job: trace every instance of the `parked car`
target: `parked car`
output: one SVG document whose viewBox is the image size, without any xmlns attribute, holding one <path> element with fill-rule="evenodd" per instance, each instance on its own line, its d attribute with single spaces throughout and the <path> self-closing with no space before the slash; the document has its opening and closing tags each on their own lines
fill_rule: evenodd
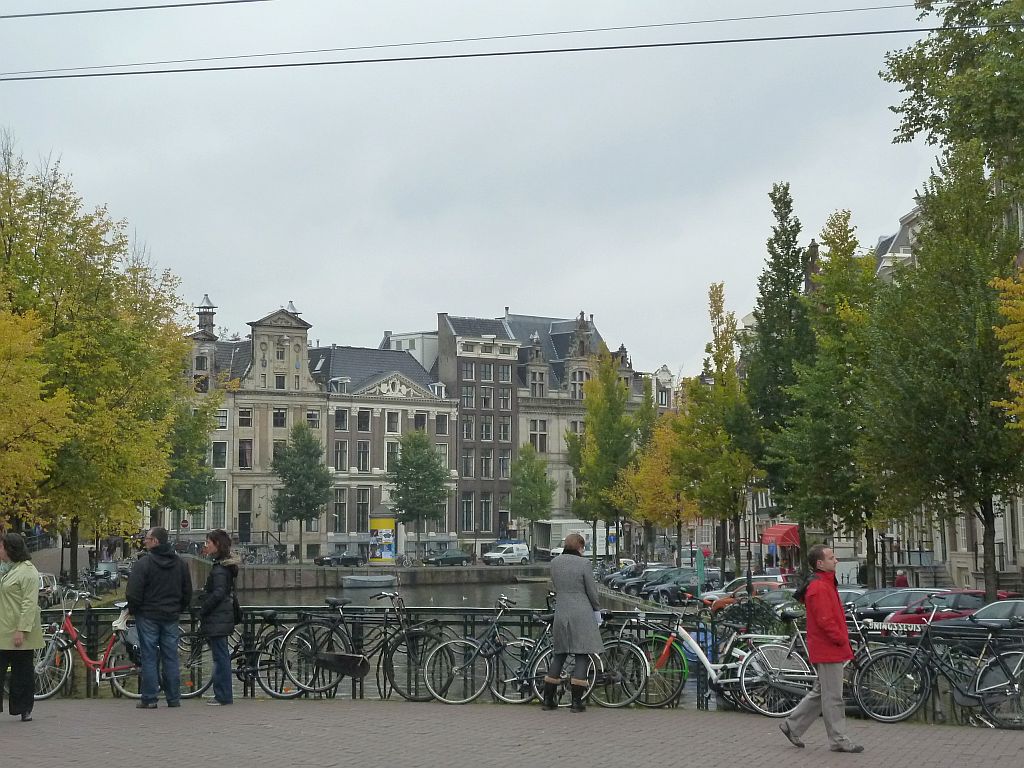
<svg viewBox="0 0 1024 768">
<path fill-rule="evenodd" d="M 745 590 L 747 581 L 745 575 L 731 580 L 719 589 L 702 592 L 701 598 L 708 605 L 715 600 L 724 597 L 730 596 L 739 589 Z M 753 583 L 762 585 L 771 584 L 774 589 L 780 588 L 786 584 L 786 575 L 756 575 L 752 576 Z"/>
<path fill-rule="evenodd" d="M 933 608 L 936 608 L 933 621 L 937 622 L 967 617 L 983 607 L 985 595 L 984 590 L 970 589 L 955 589 L 930 598 L 923 598 L 886 617 L 885 622 L 905 624 L 923 624 L 930 620 Z M 998 600 L 1021 597 L 1019 593 L 1000 590 L 996 592 Z"/>
<path fill-rule="evenodd" d="M 41 608 L 50 607 L 60 601 L 60 595 L 56 576 L 50 573 L 39 572 L 39 585 L 38 600 Z"/>
<path fill-rule="evenodd" d="M 838 590 L 841 602 L 845 607 L 866 593 L 866 588 L 858 587 L 848 587 L 840 586 Z"/>
<path fill-rule="evenodd" d="M 468 566 L 471 559 L 469 555 L 464 551 L 460 549 L 448 549 L 443 552 L 425 557 L 423 561 L 425 565 L 434 565 L 439 567 L 445 565 L 453 565 Z"/>
<path fill-rule="evenodd" d="M 717 592 L 713 592 L 701 595 L 701 599 L 704 604 L 710 607 L 713 613 L 736 602 L 747 595 L 747 587 L 745 583 L 723 596 Z M 754 580 L 752 584 L 753 596 L 760 597 L 771 591 L 780 589 L 777 581 L 758 581 Z"/>
<path fill-rule="evenodd" d="M 953 636 L 960 642 L 979 647 L 984 643 L 987 636 L 985 624 L 996 625 L 1004 630 L 1003 638 L 1024 641 L 1024 599 L 1010 599 L 991 603 L 979 609 L 967 617 L 951 619 L 935 625 L 932 631 L 932 635 L 945 636 Z"/>
<path fill-rule="evenodd" d="M 866 589 L 862 594 L 844 603 L 848 613 L 856 609 L 870 604 L 876 600 L 897 590 L 897 588 L 891 587 Z"/>
<path fill-rule="evenodd" d="M 643 572 L 649 568 L 649 565 L 645 563 L 637 563 L 632 566 L 622 569 L 605 582 L 609 589 L 618 590 L 626 580 L 640 576 Z M 653 564 L 658 571 L 668 567 L 667 565 L 659 567 L 659 564 Z"/>
<path fill-rule="evenodd" d="M 346 552 L 338 552 L 327 554 L 314 558 L 313 562 L 319 566 L 337 567 L 340 566 L 362 566 L 366 564 L 366 558 L 360 555 Z"/>
<path fill-rule="evenodd" d="M 653 580 L 664 572 L 670 570 L 670 566 L 659 564 L 649 564 L 639 575 L 619 580 L 612 581 L 611 587 L 616 590 L 621 591 L 625 594 L 637 595 L 641 587 L 648 582 Z"/>
<path fill-rule="evenodd" d="M 656 569 L 648 568 L 639 576 L 629 579 L 622 583 L 620 588 L 623 593 L 633 596 L 639 596 L 642 590 L 646 587 L 667 583 L 672 577 L 683 573 L 683 570 L 679 568 L 666 568 Z"/>
<path fill-rule="evenodd" d="M 524 565 L 530 563 L 530 556 L 529 547 L 524 543 L 515 543 L 513 544 L 503 544 L 490 551 L 484 553 L 483 558 L 484 563 L 490 565 L 501 565 L 506 564 L 519 563 Z"/>
<path fill-rule="evenodd" d="M 680 605 L 691 596 L 699 592 L 709 591 L 720 584 L 720 572 L 716 569 L 705 569 L 705 580 L 699 591 L 697 588 L 696 571 L 685 567 L 682 572 L 673 576 L 668 582 L 654 585 L 647 585 L 641 590 L 640 597 L 665 605 Z"/>
<path fill-rule="evenodd" d="M 97 563 L 92 572 L 94 578 L 106 580 L 112 589 L 116 589 L 120 586 L 121 576 L 117 563 L 110 561 L 102 561 Z"/>
<path fill-rule="evenodd" d="M 890 614 L 903 609 L 910 604 L 936 593 L 949 591 L 948 589 L 938 588 L 921 589 L 916 587 L 911 589 L 898 589 L 875 599 L 866 604 L 861 604 L 863 599 L 857 601 L 857 606 L 853 609 L 857 618 L 862 621 L 870 620 L 880 622 L 886 619 Z"/>
</svg>

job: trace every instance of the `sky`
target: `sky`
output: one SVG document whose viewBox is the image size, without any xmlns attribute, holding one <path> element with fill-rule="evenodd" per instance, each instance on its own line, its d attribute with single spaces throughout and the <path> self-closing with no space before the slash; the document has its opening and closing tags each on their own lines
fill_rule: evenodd
<svg viewBox="0 0 1024 768">
<path fill-rule="evenodd" d="M 934 162 L 934 147 L 893 143 L 899 90 L 878 77 L 887 51 L 909 46 L 920 34 L 873 36 L 98 78 L 1 82 L 11 72 L 384 45 L 392 47 L 144 67 L 208 67 L 716 40 L 921 27 L 914 10 L 898 0 L 619 0 L 373 0 L 274 0 L 236 5 L 0 20 L 0 121 L 30 164 L 58 159 L 88 206 L 104 205 L 147 250 L 154 264 L 180 276 L 182 298 L 196 305 L 206 293 L 218 307 L 216 323 L 237 332 L 292 300 L 319 343 L 376 347 L 384 332 L 436 329 L 436 313 L 497 318 L 505 312 L 572 318 L 584 310 L 613 349 L 625 343 L 637 370 L 696 374 L 710 333 L 706 297 L 710 283 L 724 281 L 727 305 L 740 319 L 753 309 L 772 223 L 768 194 L 774 182 L 790 182 L 804 243 L 817 236 L 830 212 L 849 208 L 864 247 L 895 231 Z M 0 0 L 0 14 L 156 4 L 162 0 Z M 885 5 L 902 7 L 807 16 L 693 23 L 769 14 L 795 14 Z M 667 26 L 555 35 L 545 33 L 645 25 Z M 511 35 L 527 37 L 411 45 L 407 44 Z"/>
</svg>

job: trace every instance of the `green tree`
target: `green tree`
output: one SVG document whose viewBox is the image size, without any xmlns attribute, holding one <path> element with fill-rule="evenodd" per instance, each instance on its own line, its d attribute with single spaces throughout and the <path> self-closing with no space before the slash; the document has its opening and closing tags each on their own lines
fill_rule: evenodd
<svg viewBox="0 0 1024 768">
<path fill-rule="evenodd" d="M 19 316 L 0 310 L 0 390 L 4 393 L 0 401 L 0 527 L 9 527 L 16 517 L 26 521 L 34 520 L 40 500 L 38 487 L 50 470 L 58 447 L 66 437 L 68 424 L 69 397 L 63 389 L 49 396 L 44 394 L 48 368 L 42 361 L 41 324 L 34 312 Z"/>
<path fill-rule="evenodd" d="M 547 476 L 547 463 L 528 442 L 520 448 L 518 456 L 511 466 L 511 487 L 510 512 L 513 517 L 530 520 L 530 545 L 534 544 L 533 523 L 550 515 L 552 500 L 557 484 Z"/>
<path fill-rule="evenodd" d="M 1018 489 L 1024 476 L 1024 433 L 1008 428 L 1009 416 L 999 403 L 1011 400 L 1007 371 L 994 329 L 1002 325 L 994 279 L 1010 277 L 1021 242 L 1003 225 L 1007 199 L 996 191 L 984 171 L 983 150 L 973 144 L 948 150 L 920 196 L 921 226 L 917 235 L 917 267 L 897 273 L 895 284 L 881 292 L 870 330 L 872 352 L 866 389 L 866 459 L 875 463 L 881 483 L 881 503 L 899 514 L 923 506 L 941 513 L 951 509 L 972 513 L 982 526 L 986 597 L 994 600 L 997 585 L 995 559 L 995 497 L 1006 497 Z"/>
<path fill-rule="evenodd" d="M 401 436 L 399 454 L 387 476 L 388 483 L 393 486 L 390 496 L 398 521 L 405 524 L 415 522 L 416 527 L 418 556 L 422 555 L 421 534 L 426 520 L 444 519 L 447 507 L 449 474 L 436 450 L 425 432 L 416 430 Z"/>
<path fill-rule="evenodd" d="M 986 160 L 998 177 L 1011 181 L 1018 192 L 1024 187 L 1024 65 L 1020 53 L 1024 48 L 1024 0 L 977 0 L 949 3 L 932 0 L 917 0 L 923 18 L 936 14 L 941 20 L 940 27 L 908 48 L 888 54 L 882 78 L 901 87 L 905 98 L 893 111 L 900 115 L 900 124 L 896 134 L 896 142 L 909 142 L 922 135 L 930 142 L 947 146 L 978 140 Z"/>
<path fill-rule="evenodd" d="M 305 525 L 322 514 L 331 496 L 332 476 L 325 463 L 324 447 L 312 429 L 304 423 L 299 422 L 291 429 L 289 443 L 276 449 L 272 463 L 272 470 L 281 480 L 282 485 L 276 492 L 273 502 L 273 515 L 280 524 L 294 519 L 299 521 L 299 562 L 303 559 L 302 536 Z"/>
<path fill-rule="evenodd" d="M 819 274 L 814 278 L 814 291 L 805 300 L 816 339 L 816 354 L 812 363 L 796 363 L 797 383 L 788 391 L 795 408 L 784 426 L 770 437 L 767 450 L 772 462 L 780 465 L 787 480 L 784 501 L 798 521 L 830 531 L 837 527 L 845 533 L 866 533 L 869 580 L 874 578 L 874 536 L 871 528 L 877 505 L 877 483 L 873 471 L 860 459 L 866 369 L 871 351 L 867 341 L 867 328 L 878 287 L 873 254 L 860 252 L 849 211 L 838 211 L 830 216 L 820 236 L 825 250 Z"/>
<path fill-rule="evenodd" d="M 213 494 L 215 483 L 214 473 L 207 460 L 210 433 L 215 427 L 215 413 L 221 402 L 220 390 L 215 390 L 196 403 L 185 401 L 178 403 L 170 436 L 170 470 L 155 504 L 159 507 L 168 510 L 186 510 L 192 512 L 202 510 Z"/>
</svg>

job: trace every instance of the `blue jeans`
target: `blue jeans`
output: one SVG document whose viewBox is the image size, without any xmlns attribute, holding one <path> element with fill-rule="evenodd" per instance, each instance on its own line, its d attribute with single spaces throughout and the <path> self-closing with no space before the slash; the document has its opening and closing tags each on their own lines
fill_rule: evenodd
<svg viewBox="0 0 1024 768">
<path fill-rule="evenodd" d="M 169 705 L 180 701 L 180 676 L 178 648 L 179 626 L 177 621 L 162 621 L 142 616 L 136 616 L 136 626 L 138 630 L 141 655 L 141 697 L 143 702 L 156 703 L 158 696 L 158 680 Z"/>
<path fill-rule="evenodd" d="M 226 636 L 208 638 L 213 660 L 212 686 L 215 699 L 223 704 L 229 704 L 233 703 L 232 680 L 232 668 L 228 640 Z"/>
</svg>

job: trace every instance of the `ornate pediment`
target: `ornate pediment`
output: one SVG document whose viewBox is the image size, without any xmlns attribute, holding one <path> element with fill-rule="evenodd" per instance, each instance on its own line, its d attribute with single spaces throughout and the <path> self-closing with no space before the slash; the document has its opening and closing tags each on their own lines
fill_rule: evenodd
<svg viewBox="0 0 1024 768">
<path fill-rule="evenodd" d="M 313 326 L 303 320 L 297 315 L 290 312 L 284 309 L 280 309 L 272 313 L 257 321 L 247 323 L 254 328 L 261 326 L 270 326 L 280 328 L 310 329 Z"/>
<path fill-rule="evenodd" d="M 403 398 L 417 398 L 432 397 L 431 392 L 399 373 L 389 373 L 360 388 L 354 394 L 382 397 Z"/>
</svg>

